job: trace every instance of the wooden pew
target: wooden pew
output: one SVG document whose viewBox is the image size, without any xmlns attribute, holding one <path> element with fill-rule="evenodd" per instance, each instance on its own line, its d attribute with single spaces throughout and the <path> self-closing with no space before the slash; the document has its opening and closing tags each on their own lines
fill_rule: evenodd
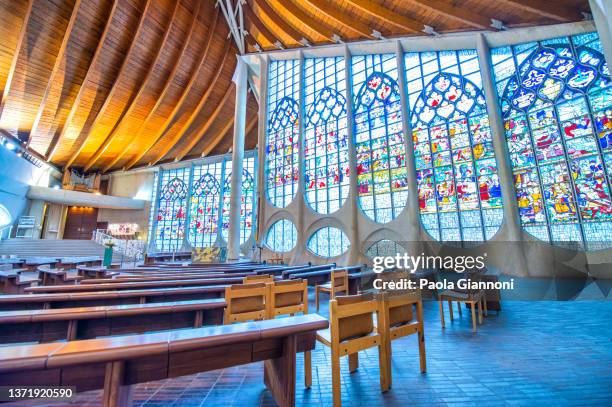
<svg viewBox="0 0 612 407">
<path fill-rule="evenodd" d="M 80 266 L 89 266 L 89 267 L 102 265 L 102 259 L 98 256 L 77 256 L 73 257 L 66 257 L 58 258 L 57 268 L 63 268 L 69 270 L 77 269 L 79 265 Z"/>
<path fill-rule="evenodd" d="M 104 266 L 84 266 L 80 265 L 76 267 L 78 275 L 83 277 L 82 283 L 87 279 L 105 279 L 120 274 L 119 272 L 114 270 L 112 271 Z"/>
<path fill-rule="evenodd" d="M 357 265 L 355 266 L 340 267 L 336 267 L 329 269 L 322 269 L 313 271 L 309 270 L 304 272 L 292 273 L 287 275 L 287 278 L 292 279 L 304 279 L 308 280 L 309 284 L 312 285 L 316 283 L 324 283 L 330 280 L 331 276 L 331 271 L 335 269 L 341 270 L 345 270 L 349 271 L 349 278 L 351 278 L 351 275 L 360 272 L 363 266 L 361 265 Z"/>
<path fill-rule="evenodd" d="M 209 299 L 178 302 L 157 303 L 56 309 L 11 311 L 0 313 L 0 343 L 37 342 L 41 343 L 62 340 L 88 339 L 103 336 L 140 333 L 193 327 L 198 328 L 204 325 L 219 325 L 223 323 L 223 313 L 226 303 L 224 299 Z"/>
<path fill-rule="evenodd" d="M 191 261 L 191 252 L 177 252 L 173 253 L 146 253 L 144 259 L 144 265 L 152 264 L 157 262 L 174 261 Z"/>
<path fill-rule="evenodd" d="M 41 281 L 38 279 L 26 278 L 22 278 L 21 272 L 27 270 L 23 269 L 13 269 L 5 271 L 0 271 L 0 293 L 7 294 L 23 294 L 25 289 L 31 287 L 33 283 L 38 283 Z"/>
<path fill-rule="evenodd" d="M 131 385 L 187 375 L 260 361 L 264 361 L 264 382 L 280 407 L 295 406 L 296 353 L 314 349 L 316 331 L 328 327 L 328 321 L 316 314 L 279 319 L 176 331 L 67 342 L 4 347 L 0 348 L 0 386 L 75 386 L 78 392 L 104 388 L 102 404 L 106 406 L 131 406 Z"/>
<path fill-rule="evenodd" d="M 83 278 L 78 275 L 69 275 L 67 271 L 63 269 L 57 269 L 48 267 L 43 265 L 38 267 L 37 266 L 38 276 L 41 281 L 42 286 L 38 288 L 55 286 L 74 285 Z"/>
<path fill-rule="evenodd" d="M 25 259 L 21 258 L 0 258 L 0 265 L 9 265 L 11 269 L 12 268 L 17 269 L 21 269 L 25 267 Z"/>
<path fill-rule="evenodd" d="M 130 290 L 160 288 L 170 288 L 196 286 L 216 285 L 223 284 L 237 284 L 242 283 L 242 277 L 225 277 L 221 278 L 193 279 L 177 279 L 165 281 L 124 282 L 102 284 L 70 285 L 40 286 L 27 288 L 24 292 L 37 294 L 42 293 L 70 293 L 100 291 L 111 291 Z"/>
<path fill-rule="evenodd" d="M 36 271 L 39 267 L 44 266 L 51 268 L 55 268 L 57 263 L 57 258 L 39 257 L 35 258 L 26 258 L 24 266 L 28 271 Z"/>
<path fill-rule="evenodd" d="M 173 272 L 180 273 L 208 272 L 213 271 L 220 271 L 229 273 L 234 272 L 240 273 L 241 272 L 252 272 L 264 270 L 277 270 L 281 271 L 285 269 L 285 266 L 278 266 L 271 268 L 263 268 L 258 266 L 254 267 L 253 266 L 236 268 L 223 266 L 213 267 L 184 267 L 153 267 L 147 266 L 147 267 L 127 269 L 123 269 L 121 270 L 135 274 L 153 274 Z"/>
<path fill-rule="evenodd" d="M 183 276 L 173 273 L 169 275 L 163 274 L 159 276 L 143 276 L 123 275 L 119 275 L 113 278 L 87 279 L 81 280 L 80 284 L 81 286 L 89 284 L 101 284 L 133 282 L 162 281 L 166 281 L 177 280 Z M 188 275 L 188 279 L 203 279 L 226 278 L 243 278 L 247 276 L 254 276 L 254 273 L 234 273 L 230 274 L 220 273 L 207 273 L 205 274 L 192 274 Z"/>
<path fill-rule="evenodd" d="M 320 271 L 327 271 L 327 274 L 329 274 L 329 270 L 336 268 L 336 266 L 333 262 L 332 264 L 318 265 L 312 265 L 305 267 L 301 266 L 295 267 L 291 267 L 283 271 L 282 274 L 283 279 L 288 279 L 291 275 L 299 273 L 313 272 Z"/>
<path fill-rule="evenodd" d="M 177 301 L 196 300 L 223 297 L 226 285 L 212 285 L 208 286 L 170 288 L 161 288 L 145 290 L 106 291 L 71 293 L 63 293 L 8 295 L 0 295 L 0 311 L 25 310 L 32 309 L 69 308 L 114 305 L 154 303 Z"/>
</svg>

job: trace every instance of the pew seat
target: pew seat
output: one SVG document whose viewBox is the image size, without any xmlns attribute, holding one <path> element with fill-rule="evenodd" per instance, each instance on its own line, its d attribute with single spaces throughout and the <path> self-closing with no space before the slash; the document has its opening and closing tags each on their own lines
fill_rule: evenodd
<svg viewBox="0 0 612 407">
<path fill-rule="evenodd" d="M 198 327 L 205 325 L 217 325 L 223 323 L 223 313 L 226 303 L 224 299 L 209 299 L 174 302 L 69 308 L 38 310 L 28 310 L 0 312 L 0 343 L 38 342 L 42 343 L 51 341 L 85 339 L 111 335 L 140 333 L 181 328 Z"/>
<path fill-rule="evenodd" d="M 20 273 L 23 271 L 28 271 L 25 269 L 13 269 L 5 271 L 0 271 L 0 293 L 7 294 L 21 294 L 25 292 L 25 289 L 31 287 L 33 283 L 38 283 L 41 281 L 36 278 L 31 278 L 25 277 Z"/>
<path fill-rule="evenodd" d="M 66 342 L 0 347 L 0 386 L 75 386 L 77 392 L 100 389 L 104 389 L 102 400 L 104 406 L 131 406 L 131 385 L 187 375 L 260 361 L 264 361 L 264 381 L 277 404 L 282 407 L 295 405 L 296 353 L 314 349 L 316 331 L 328 328 L 328 321 L 319 315 L 311 314 L 295 317 L 175 331 Z"/>
</svg>

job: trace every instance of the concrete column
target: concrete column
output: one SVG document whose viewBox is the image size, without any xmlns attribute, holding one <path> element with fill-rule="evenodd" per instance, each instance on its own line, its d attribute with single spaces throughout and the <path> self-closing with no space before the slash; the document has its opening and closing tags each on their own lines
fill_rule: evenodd
<svg viewBox="0 0 612 407">
<path fill-rule="evenodd" d="M 416 254 L 421 253 L 422 247 L 420 240 L 420 213 L 418 195 L 418 188 L 416 168 L 414 154 L 414 145 L 410 120 L 410 111 L 408 99 L 404 54 L 401 43 L 397 40 L 396 47 L 397 65 L 398 69 L 400 93 L 402 108 L 402 122 L 406 153 L 405 160 L 408 176 L 408 198 L 406 211 L 409 227 L 405 234 L 407 241 L 409 253 Z"/>
<path fill-rule="evenodd" d="M 189 174 L 187 184 L 187 186 L 186 209 L 184 228 L 184 234 L 183 241 L 181 246 L 180 251 L 185 252 L 190 252 L 192 249 L 189 239 L 191 216 L 191 208 L 192 186 L 194 182 L 194 166 L 192 163 L 189 167 Z"/>
<path fill-rule="evenodd" d="M 487 110 L 491 128 L 495 155 L 497 162 L 497 172 L 502 192 L 502 198 L 506 233 L 505 241 L 514 242 L 508 248 L 508 258 L 513 264 L 514 272 L 518 275 L 527 275 L 527 264 L 522 247 L 522 234 L 518 209 L 514 187 L 514 179 L 505 137 L 504 123 L 498 103 L 495 85 L 493 80 L 492 65 L 489 46 L 483 33 L 477 35 L 477 48 L 484 92 L 486 98 Z"/>
<path fill-rule="evenodd" d="M 258 149 L 257 163 L 257 206 L 255 239 L 257 247 L 262 247 L 265 239 L 266 228 L 265 206 L 266 208 L 266 190 L 267 186 L 265 178 L 266 160 L 266 136 L 268 80 L 268 58 L 265 56 L 260 56 L 260 96 L 258 118 Z"/>
<path fill-rule="evenodd" d="M 302 51 L 299 52 L 299 97 L 298 104 L 299 108 L 298 119 L 299 128 L 298 141 L 298 186 L 297 191 L 294 197 L 294 201 L 297 201 L 297 225 L 296 223 L 297 235 L 296 245 L 291 262 L 293 264 L 301 261 L 304 257 L 307 249 L 306 247 L 309 236 L 306 235 L 307 227 L 305 223 L 305 214 L 308 209 L 306 201 L 304 176 L 305 172 L 305 114 L 304 110 L 305 104 L 304 56 Z"/>
<path fill-rule="evenodd" d="M 353 84 L 352 77 L 352 56 L 349 48 L 346 44 L 344 47 L 345 69 L 346 73 L 345 77 L 346 93 L 347 126 L 350 175 L 349 180 L 349 193 L 346 204 L 350 207 L 350 228 L 348 236 L 351 243 L 348 263 L 357 265 L 362 248 L 362 243 L 359 234 L 359 224 L 358 220 L 359 216 L 358 197 L 357 169 L 356 150 L 354 131 L 354 118 L 352 91 Z"/>
<path fill-rule="evenodd" d="M 240 256 L 240 215 L 242 191 L 241 189 L 244 151 L 248 84 L 247 80 L 248 70 L 247 64 L 243 60 L 239 56 L 233 79 L 236 85 L 236 94 L 232 159 L 232 170 L 231 187 L 232 191 L 230 199 L 230 219 L 228 245 L 228 260 L 237 260 Z"/>
<path fill-rule="evenodd" d="M 589 3 L 595 24 L 603 47 L 606 59 L 610 65 L 612 62 L 612 28 L 610 22 L 610 16 L 612 12 L 612 0 L 589 0 Z"/>
<path fill-rule="evenodd" d="M 156 231 L 158 223 L 157 219 L 159 208 L 159 198 L 161 186 L 162 176 L 162 172 L 161 167 L 157 173 L 156 185 L 155 190 L 156 191 L 155 196 L 152 197 L 153 201 L 151 202 L 153 212 L 152 221 L 152 225 L 148 225 L 151 230 L 150 236 L 150 240 L 147 245 L 147 253 L 153 253 L 157 251 L 156 244 Z M 63 236 L 63 230 L 62 233 Z"/>
<path fill-rule="evenodd" d="M 35 219 L 35 225 L 32 231 L 32 239 L 41 239 L 42 225 L 44 220 L 45 210 L 45 201 L 36 199 L 30 201 L 30 205 L 28 213 L 29 216 L 33 216 Z"/>
</svg>

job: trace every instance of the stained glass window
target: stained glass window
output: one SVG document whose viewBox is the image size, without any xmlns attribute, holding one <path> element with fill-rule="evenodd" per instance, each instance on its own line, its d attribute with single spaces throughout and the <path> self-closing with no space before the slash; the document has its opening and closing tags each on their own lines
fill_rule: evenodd
<svg viewBox="0 0 612 407">
<path fill-rule="evenodd" d="M 492 143 L 492 136 L 487 113 L 477 54 L 475 50 L 407 53 L 405 57 L 408 96 L 410 109 L 421 218 L 424 228 L 434 239 L 447 242 L 482 241 L 490 239 L 500 227 L 503 217 L 501 192 Z"/>
<path fill-rule="evenodd" d="M 349 168 L 347 118 L 346 109 L 345 62 L 343 57 L 329 58 L 306 59 L 304 63 L 305 81 L 305 166 L 304 180 L 306 192 L 306 201 L 312 209 L 325 215 L 334 212 L 340 208 L 347 198 L 349 190 Z"/>
<path fill-rule="evenodd" d="M 167 170 L 161 171 L 161 183 L 158 203 L 156 235 L 155 238 L 157 250 L 161 252 L 175 252 L 181 249 L 185 232 L 186 211 L 188 192 L 189 172 L 190 168 L 178 168 L 180 169 Z"/>
<path fill-rule="evenodd" d="M 373 259 L 376 257 L 392 257 L 397 255 L 395 254 L 402 254 L 407 253 L 406 249 L 398 243 L 391 240 L 386 239 L 382 239 L 373 243 L 365 252 L 366 257 Z"/>
<path fill-rule="evenodd" d="M 385 223 L 397 217 L 405 206 L 408 194 L 407 185 L 407 169 L 405 163 L 405 141 L 402 129 L 402 115 L 396 56 L 392 54 L 356 56 L 352 57 L 354 108 L 354 133 L 356 142 L 358 191 L 360 207 L 367 216 L 376 222 Z"/>
<path fill-rule="evenodd" d="M 250 236 L 253 230 L 255 193 L 254 169 L 255 157 L 249 157 L 244 159 L 243 163 L 242 180 L 242 190 L 240 214 L 240 243 L 243 244 Z M 222 213 L 222 236 L 227 242 L 229 237 L 229 224 L 230 220 L 229 216 L 230 210 L 232 162 L 227 160 L 225 170 L 224 191 Z"/>
<path fill-rule="evenodd" d="M 314 232 L 308 241 L 307 246 L 308 249 L 317 256 L 329 258 L 339 256 L 343 254 L 349 249 L 350 243 L 348 238 L 342 230 L 334 227 L 323 227 Z"/>
<path fill-rule="evenodd" d="M 267 196 L 273 205 L 279 207 L 285 207 L 291 202 L 298 188 L 299 170 L 298 166 L 299 112 L 299 100 L 300 66 L 298 60 L 290 60 L 286 61 L 271 61 L 269 68 L 268 95 L 268 113 L 266 151 L 266 166 L 265 173 Z"/>
<path fill-rule="evenodd" d="M 222 161 L 213 163 L 200 165 L 193 167 L 193 173 L 192 189 L 190 209 L 189 234 L 189 242 L 194 247 L 209 247 L 214 246 L 217 239 L 219 224 L 219 209 L 221 197 Z"/>
<path fill-rule="evenodd" d="M 507 143 L 513 168 L 516 192 L 521 222 L 526 231 L 539 239 L 559 244 L 571 244 L 589 250 L 609 247 L 612 241 L 612 203 L 610 197 L 610 179 L 612 163 L 612 89 L 608 65 L 604 59 L 601 43 L 596 33 L 580 35 L 493 49 L 492 54 L 497 90 L 504 121 Z"/>
<path fill-rule="evenodd" d="M 276 252 L 286 252 L 290 251 L 295 247 L 297 240 L 297 231 L 293 223 L 289 220 L 285 219 L 281 219 L 273 224 L 269 229 L 265 239 L 265 243 L 267 247 Z"/>
</svg>

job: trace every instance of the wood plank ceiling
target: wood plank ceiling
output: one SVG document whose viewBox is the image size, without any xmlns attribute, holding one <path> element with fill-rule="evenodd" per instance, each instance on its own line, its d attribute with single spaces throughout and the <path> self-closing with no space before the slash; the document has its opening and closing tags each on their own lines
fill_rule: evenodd
<svg viewBox="0 0 612 407">
<path fill-rule="evenodd" d="M 105 172 L 223 153 L 231 147 L 235 91 L 231 80 L 238 51 L 229 34 L 229 28 L 214 0 L 0 0 L 0 129 L 0 133 L 18 138 L 36 155 L 61 167 Z M 249 51 L 278 49 L 402 35 L 428 35 L 422 31 L 427 24 L 440 33 L 479 29 L 493 30 L 491 19 L 499 20 L 507 27 L 548 24 L 581 20 L 589 8 L 586 0 L 270 0 L 247 0 L 243 6 Z M 249 93 L 247 116 L 247 149 L 256 145 L 257 101 Z"/>
</svg>

